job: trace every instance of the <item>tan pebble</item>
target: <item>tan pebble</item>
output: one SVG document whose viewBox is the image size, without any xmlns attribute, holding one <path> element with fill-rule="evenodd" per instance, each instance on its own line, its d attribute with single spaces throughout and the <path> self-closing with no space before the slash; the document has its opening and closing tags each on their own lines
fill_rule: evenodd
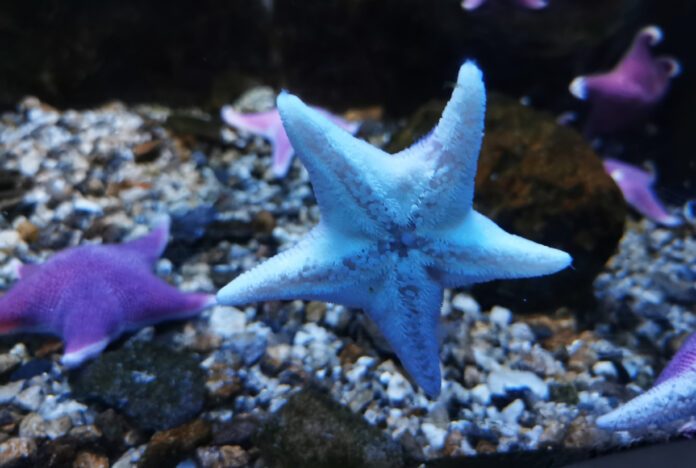
<svg viewBox="0 0 696 468">
<path fill-rule="evenodd" d="M 73 463 L 73 468 L 109 468 L 109 461 L 106 456 L 100 455 L 90 452 L 85 451 L 81 451 L 76 458 Z"/>
</svg>

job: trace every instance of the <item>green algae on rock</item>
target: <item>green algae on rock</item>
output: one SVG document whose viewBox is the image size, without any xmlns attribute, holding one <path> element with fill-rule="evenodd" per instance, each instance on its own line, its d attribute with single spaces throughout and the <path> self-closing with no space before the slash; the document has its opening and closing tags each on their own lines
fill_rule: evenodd
<svg viewBox="0 0 696 468">
<path fill-rule="evenodd" d="M 117 350 L 104 353 L 80 370 L 71 382 L 76 396 L 80 399 L 96 400 L 116 409 L 137 422 L 140 428 L 147 430 L 156 430 L 167 429 L 178 426 L 194 418 L 203 408 L 205 392 L 204 388 L 205 374 L 200 368 L 196 359 L 189 355 L 175 352 L 168 348 L 151 343 L 136 341 L 127 344 Z"/>
<path fill-rule="evenodd" d="M 271 466 L 288 468 L 305 466 L 333 468 L 364 467 L 379 468 L 400 467 L 404 466 L 404 455 L 400 445 L 379 429 L 370 425 L 359 416 L 322 394 L 308 390 L 293 395 L 283 408 L 270 419 L 262 428 L 258 438 L 258 443 L 263 457 Z"/>
</svg>

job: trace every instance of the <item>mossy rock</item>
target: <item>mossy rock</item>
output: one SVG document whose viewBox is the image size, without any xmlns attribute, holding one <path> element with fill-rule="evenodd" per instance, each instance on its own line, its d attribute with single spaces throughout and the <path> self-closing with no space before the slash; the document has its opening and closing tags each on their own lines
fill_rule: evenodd
<svg viewBox="0 0 696 468">
<path fill-rule="evenodd" d="M 121 412 L 136 421 L 142 430 L 161 430 L 178 426 L 194 418 L 202 410 L 205 394 L 204 386 L 205 374 L 200 368 L 196 359 L 189 355 L 172 351 L 171 349 L 158 345 L 136 341 L 128 343 L 119 349 L 102 354 L 71 378 L 71 384 L 77 398 L 92 401 L 96 400 Z"/>
<path fill-rule="evenodd" d="M 523 106 L 514 100 L 493 94 L 489 96 L 483 143 L 477 170 L 474 207 L 509 232 L 567 252 L 573 257 L 573 267 L 557 274 L 538 278 L 498 281 L 476 285 L 473 292 L 485 308 L 497 304 L 504 305 L 516 311 L 551 308 L 563 305 L 582 306 L 592 299 L 591 283 L 616 248 L 623 233 L 626 205 L 620 190 L 604 170 L 603 165 L 590 146 L 577 131 L 557 124 L 551 115 Z M 416 112 L 405 129 L 394 137 L 388 150 L 394 152 L 406 147 L 423 136 L 437 123 L 445 102 L 431 101 Z"/>
<path fill-rule="evenodd" d="M 338 468 L 361 467 L 381 468 L 400 467 L 405 465 L 404 456 L 401 446 L 387 435 L 375 427 L 370 425 L 359 416 L 322 394 L 312 391 L 303 391 L 291 397 L 284 407 L 264 425 L 258 438 L 258 445 L 265 461 L 274 467 L 293 467 Z"/>
</svg>

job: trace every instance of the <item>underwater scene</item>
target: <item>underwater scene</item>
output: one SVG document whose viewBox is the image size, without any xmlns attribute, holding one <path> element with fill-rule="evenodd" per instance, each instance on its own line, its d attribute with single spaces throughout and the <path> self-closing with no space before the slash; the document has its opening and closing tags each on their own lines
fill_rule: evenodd
<svg viewBox="0 0 696 468">
<path fill-rule="evenodd" d="M 688 0 L 376 0 L 23 1 L 9 0 L 0 5 L 0 467 L 161 467 L 198 468 L 489 467 L 696 466 L 696 156 L 693 143 L 696 118 L 696 51 L 692 36 L 696 2 Z"/>
</svg>

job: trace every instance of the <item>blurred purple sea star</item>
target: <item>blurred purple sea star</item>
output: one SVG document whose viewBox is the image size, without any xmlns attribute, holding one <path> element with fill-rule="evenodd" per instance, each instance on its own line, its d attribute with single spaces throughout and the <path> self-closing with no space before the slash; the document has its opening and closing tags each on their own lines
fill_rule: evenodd
<svg viewBox="0 0 696 468">
<path fill-rule="evenodd" d="M 585 129 L 585 133 L 589 138 L 626 129 L 644 120 L 652 109 L 666 94 L 671 78 L 679 74 L 680 68 L 678 61 L 668 57 L 653 57 L 651 47 L 659 43 L 664 35 L 658 26 L 650 26 L 642 29 L 636 36 L 631 47 L 618 64 L 610 72 L 577 77 L 570 83 L 569 90 L 578 99 L 590 101 L 591 109 Z"/>
<path fill-rule="evenodd" d="M 679 218 L 668 213 L 664 207 L 657 198 L 653 190 L 653 186 L 655 182 L 655 175 L 630 164 L 614 159 L 604 159 L 604 166 L 607 173 L 612 177 L 619 187 L 623 194 L 628 204 L 641 214 L 661 224 L 668 226 L 676 226 L 682 223 Z"/>
<path fill-rule="evenodd" d="M 270 141 L 273 147 L 272 154 L 272 170 L 274 175 L 279 178 L 285 177 L 290 167 L 294 152 L 281 121 L 280 115 L 277 109 L 270 110 L 265 112 L 244 114 L 237 112 L 230 106 L 224 106 L 221 110 L 221 118 L 229 125 L 256 135 L 260 135 Z M 327 117 L 333 122 L 350 133 L 355 135 L 361 123 L 348 121 L 325 110 L 317 107 L 311 107 L 318 112 Z"/>
<path fill-rule="evenodd" d="M 516 2 L 531 9 L 542 9 L 548 5 L 548 0 L 516 0 Z M 465 10 L 472 10 L 476 9 L 488 0 L 462 0 L 461 5 Z"/>
<path fill-rule="evenodd" d="M 146 236 L 126 243 L 115 245 L 88 245 L 67 249 L 53 256 L 42 264 L 24 264 L 19 269 L 20 280 L 0 299 L 0 332 L 31 332 L 48 333 L 61 337 L 66 344 L 61 362 L 68 367 L 74 367 L 100 353 L 108 344 L 124 332 L 163 321 L 181 319 L 195 315 L 205 308 L 215 304 L 215 297 L 207 294 L 183 293 L 152 274 L 152 267 L 166 247 L 169 233 L 169 219 Z"/>
<path fill-rule="evenodd" d="M 485 90 L 481 71 L 470 61 L 460 67 L 456 86 L 438 124 L 428 136 L 407 149 L 392 155 L 352 136 L 294 96 L 284 92 L 277 97 L 277 104 L 287 133 L 308 172 L 322 217 L 318 225 L 295 245 L 236 278 L 217 293 L 221 304 L 243 304 L 256 301 L 304 299 L 338 303 L 365 310 L 383 334 L 407 371 L 430 397 L 440 394 L 441 379 L 436 328 L 439 322 L 444 288 L 501 278 L 518 278 L 550 274 L 566 268 L 572 260 L 568 254 L 507 233 L 489 219 L 472 209 L 475 173 L 482 140 L 485 109 Z"/>
<path fill-rule="evenodd" d="M 692 334 L 683 345 L 660 375 L 655 384 L 650 390 L 638 396 L 616 409 L 598 418 L 596 422 L 599 427 L 611 430 L 628 430 L 644 428 L 650 426 L 660 426 L 675 420 L 688 418 L 696 415 L 696 334 Z"/>
</svg>

